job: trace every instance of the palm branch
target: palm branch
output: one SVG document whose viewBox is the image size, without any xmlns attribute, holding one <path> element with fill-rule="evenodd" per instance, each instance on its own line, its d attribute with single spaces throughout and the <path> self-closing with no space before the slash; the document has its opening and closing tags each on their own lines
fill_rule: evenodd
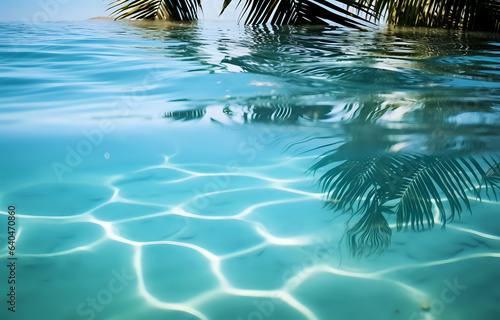
<svg viewBox="0 0 500 320">
<path fill-rule="evenodd" d="M 469 193 L 479 198 L 481 186 L 490 187 L 496 197 L 495 188 L 500 188 L 500 157 L 484 158 L 480 161 L 474 157 L 456 153 L 443 153 L 428 155 L 417 153 L 392 153 L 384 152 L 357 158 L 351 158 L 346 153 L 347 159 L 329 169 L 320 177 L 319 182 L 326 201 L 326 206 L 332 209 L 352 212 L 353 216 L 361 214 L 359 221 L 347 231 L 348 243 L 353 254 L 358 255 L 370 254 L 385 249 L 390 242 L 391 234 L 388 230 L 388 225 L 382 213 L 388 213 L 396 216 L 397 230 L 412 228 L 416 230 L 425 229 L 424 222 L 430 228 L 434 227 L 435 216 L 438 212 L 443 227 L 465 209 L 471 211 Z M 320 169 L 339 162 L 343 152 L 337 150 L 322 157 L 311 169 L 314 173 Z"/>
<path fill-rule="evenodd" d="M 382 253 L 385 248 L 388 247 L 391 241 L 392 231 L 383 213 L 388 208 L 381 206 L 378 202 L 373 201 L 362 216 L 355 225 L 347 230 L 346 235 L 348 238 L 347 242 L 352 252 L 360 256 L 367 256 L 378 253 L 378 254 Z"/>
<path fill-rule="evenodd" d="M 380 16 L 385 16 L 387 23 L 391 24 L 407 26 L 440 27 L 450 29 L 477 30 L 494 31 L 498 32 L 500 29 L 500 1 L 496 0 L 422 0 L 418 1 L 406 0 L 359 0 L 358 3 L 373 9 Z"/>
<path fill-rule="evenodd" d="M 327 0 L 277 0 L 273 1 L 267 0 L 245 0 L 242 11 L 242 16 L 246 14 L 245 24 L 261 24 L 266 23 L 282 25 L 291 24 L 323 24 L 330 22 L 343 26 L 361 29 L 363 24 L 371 24 L 370 21 L 354 14 L 346 9 L 345 6 L 350 6 L 363 13 L 369 18 L 375 18 L 373 12 L 362 5 L 353 0 L 339 0 L 335 1 Z M 223 7 L 221 13 L 222 14 L 233 0 L 224 0 Z M 242 4 L 242 0 L 239 0 L 238 5 Z"/>
<path fill-rule="evenodd" d="M 169 118 L 174 120 L 185 121 L 186 121 L 203 118 L 204 117 L 206 113 L 206 109 L 204 108 L 200 108 L 202 109 L 183 110 L 179 110 L 167 112 L 164 113 L 163 118 Z"/>
<path fill-rule="evenodd" d="M 488 161 L 487 157 L 482 159 L 488 164 L 489 168 L 483 175 L 483 180 L 481 181 L 481 185 L 484 183 L 486 191 L 488 198 L 490 198 L 489 189 L 491 189 L 496 200 L 497 196 L 495 189 L 496 188 L 500 189 L 500 158 L 496 158 L 491 157 Z"/>
<path fill-rule="evenodd" d="M 178 20 L 197 20 L 197 9 L 201 7 L 201 0 L 116 0 L 110 4 L 110 9 L 115 9 L 111 14 L 116 16 L 116 19 L 125 19 L 123 18 L 134 19 L 165 20 L 170 18 Z"/>
<path fill-rule="evenodd" d="M 229 105 L 224 106 L 222 112 L 230 119 L 244 124 L 253 123 L 292 124 L 296 124 L 302 121 L 315 121 L 328 118 L 328 114 L 331 112 L 332 106 L 328 105 L 299 105 L 288 96 L 276 96 L 261 96 L 254 98 L 245 99 L 243 104 L 233 108 Z M 162 118 L 169 118 L 173 120 L 187 121 L 197 119 L 204 117 L 207 111 L 204 107 L 200 109 L 180 110 L 165 112 Z"/>
<path fill-rule="evenodd" d="M 248 102 L 249 106 L 243 113 L 243 120 L 245 123 L 254 122 L 280 124 L 297 124 L 302 119 L 312 121 L 310 120 L 327 119 L 327 114 L 331 111 L 332 107 L 323 105 L 313 106 L 309 106 L 297 105 L 289 103 L 285 100 L 284 101 L 268 102 L 262 101 L 259 103 L 252 102 L 253 98 Z"/>
</svg>

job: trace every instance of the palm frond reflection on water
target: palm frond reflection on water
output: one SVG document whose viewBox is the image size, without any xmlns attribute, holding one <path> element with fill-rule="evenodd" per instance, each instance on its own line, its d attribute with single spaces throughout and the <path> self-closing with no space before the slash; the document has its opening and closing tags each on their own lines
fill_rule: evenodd
<svg viewBox="0 0 500 320">
<path fill-rule="evenodd" d="M 348 244 L 355 256 L 380 252 L 390 244 L 391 231 L 383 213 L 396 216 L 396 226 L 398 231 L 410 227 L 414 230 L 424 229 L 426 224 L 431 229 L 438 218 L 443 227 L 461 213 L 464 209 L 471 210 L 469 197 L 480 197 L 480 189 L 484 187 L 489 197 L 488 189 L 494 192 L 494 188 L 498 188 L 497 182 L 499 177 L 498 167 L 500 160 L 499 156 L 493 156 L 489 159 L 483 158 L 482 164 L 476 157 L 455 152 L 426 155 L 417 153 L 382 153 L 359 158 L 351 158 L 337 149 L 310 168 L 315 172 L 331 165 L 319 178 L 319 182 L 325 197 L 326 207 L 342 212 L 350 211 L 355 217 L 358 213 L 361 217 L 355 225 L 347 230 Z M 334 165 L 343 159 L 340 164 Z"/>
<path fill-rule="evenodd" d="M 380 95 L 358 96 L 359 101 L 345 104 L 342 108 L 325 105 L 301 106 L 284 96 L 272 99 L 259 98 L 247 100 L 245 106 L 224 108 L 222 115 L 240 124 L 264 123 L 276 125 L 295 125 L 303 121 L 320 121 L 329 119 L 339 112 L 347 121 L 340 126 L 349 138 L 340 141 L 333 135 L 330 142 L 327 137 L 315 138 L 289 143 L 287 150 L 298 150 L 300 145 L 308 145 L 313 140 L 319 139 L 318 145 L 301 153 L 317 155 L 317 160 L 306 173 L 319 174 L 318 183 L 324 196 L 325 207 L 336 212 L 352 214 L 349 220 L 356 222 L 347 228 L 345 236 L 352 255 L 364 256 L 383 252 L 390 245 L 392 233 L 390 222 L 394 215 L 396 231 L 412 229 L 417 230 L 434 227 L 436 222 L 444 226 L 455 219 L 465 210 L 472 211 L 470 198 L 481 200 L 482 189 L 488 197 L 497 195 L 495 189 L 499 188 L 500 176 L 500 157 L 491 152 L 498 148 L 483 141 L 472 130 L 472 136 L 457 136 L 452 119 L 458 114 L 470 111 L 487 114 L 494 113 L 493 105 L 482 104 L 478 107 L 464 102 L 456 105 L 445 102 L 445 98 L 432 95 L 423 95 L 406 110 L 408 132 L 412 132 L 411 122 L 426 123 L 430 126 L 442 125 L 436 129 L 442 134 L 436 135 L 436 130 L 424 130 L 419 138 L 413 141 L 405 141 L 405 130 L 390 130 L 391 122 L 384 122 L 384 117 L 403 106 L 385 101 Z M 205 109 L 200 109 L 168 114 L 169 118 L 183 120 L 203 117 Z M 446 130 L 454 132 L 447 135 Z"/>
</svg>

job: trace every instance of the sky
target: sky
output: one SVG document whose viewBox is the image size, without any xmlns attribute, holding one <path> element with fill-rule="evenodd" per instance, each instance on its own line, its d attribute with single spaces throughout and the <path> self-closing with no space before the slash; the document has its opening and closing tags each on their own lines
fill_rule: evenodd
<svg viewBox="0 0 500 320">
<path fill-rule="evenodd" d="M 17 0 L 13 1 L 7 0 L 0 0 L 0 21 L 27 21 L 31 22 L 54 21 L 86 20 L 93 17 L 104 16 L 109 16 L 109 12 L 106 11 L 107 5 L 114 0 Z M 200 18 L 210 20 L 217 19 L 223 0 L 203 0 L 203 14 Z M 237 20 L 237 15 L 234 9 L 229 11 L 229 10 L 220 18 L 223 20 Z"/>
</svg>

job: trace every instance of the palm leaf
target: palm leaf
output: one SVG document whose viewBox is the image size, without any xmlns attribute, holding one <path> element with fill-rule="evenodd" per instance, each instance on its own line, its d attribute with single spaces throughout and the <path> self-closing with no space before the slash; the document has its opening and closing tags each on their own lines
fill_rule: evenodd
<svg viewBox="0 0 500 320">
<path fill-rule="evenodd" d="M 386 156 L 369 156 L 360 160 L 355 160 L 349 159 L 342 163 L 330 169 L 318 180 L 326 199 L 326 206 L 332 209 L 344 210 L 351 210 L 355 209 L 355 204 L 358 202 L 356 209 L 360 210 L 361 206 L 359 200 L 371 194 L 379 188 L 387 183 L 386 178 L 393 176 L 397 164 L 394 157 Z"/>
<path fill-rule="evenodd" d="M 421 0 L 417 1 L 409 0 L 358 0 L 359 3 L 372 9 L 380 16 L 385 16 L 387 23 L 392 24 L 407 26 L 440 27 L 450 29 L 500 31 L 500 1 L 496 0 Z"/>
<path fill-rule="evenodd" d="M 471 191 L 477 192 L 475 185 L 466 169 L 480 164 L 473 158 L 448 155 L 435 155 L 431 156 L 415 154 L 405 155 L 398 174 L 393 177 L 395 187 L 391 194 L 387 193 L 386 199 L 394 198 L 399 199 L 396 209 L 397 225 L 398 231 L 411 225 L 413 229 L 423 228 L 424 219 L 427 223 L 429 228 L 434 226 L 433 201 L 437 206 L 443 226 L 463 210 L 462 203 L 470 212 L 470 204 L 467 193 Z M 445 197 L 451 212 L 448 214 L 441 195 Z M 473 174 L 478 182 L 477 175 Z"/>
<path fill-rule="evenodd" d="M 485 185 L 487 195 L 491 200 L 489 193 L 489 189 L 490 187 L 494 195 L 495 199 L 498 199 L 495 189 L 496 188 L 500 189 L 500 159 L 498 156 L 497 158 L 491 157 L 489 162 L 487 158 L 483 158 L 489 167 L 483 175 L 483 179 L 481 182 L 480 186 Z"/>
<path fill-rule="evenodd" d="M 360 157 L 354 157 L 350 154 L 339 151 L 343 147 L 339 147 L 336 152 L 329 153 L 326 161 L 324 156 L 309 170 L 315 171 L 333 164 L 319 179 L 326 203 L 325 205 L 331 209 L 343 211 L 352 211 L 354 216 L 361 214 L 359 221 L 347 231 L 348 244 L 354 255 L 372 254 L 378 248 L 385 248 L 390 242 L 391 233 L 382 211 L 396 215 L 397 230 L 411 228 L 415 230 L 424 229 L 424 222 L 431 229 L 434 225 L 436 207 L 443 227 L 465 209 L 471 211 L 469 196 L 470 192 L 479 197 L 479 186 L 485 184 L 487 189 L 491 188 L 496 197 L 496 188 L 500 188 L 500 157 L 481 157 L 483 165 L 474 157 L 455 153 L 442 153 L 430 155 L 415 153 L 381 153 Z M 340 163 L 342 155 L 348 157 Z M 395 201 L 394 206 L 388 205 Z M 488 169 L 483 169 L 485 163 Z"/>
<path fill-rule="evenodd" d="M 198 8 L 201 8 L 201 0 L 116 0 L 111 3 L 109 9 L 115 9 L 111 14 L 116 16 L 116 19 L 138 19 L 161 20 L 165 20 L 170 18 L 178 20 L 193 20 L 197 19 L 197 12 Z"/>
<path fill-rule="evenodd" d="M 293 124 L 298 123 L 300 119 L 311 120 L 325 119 L 327 114 L 331 111 L 332 106 L 313 105 L 315 106 L 301 106 L 290 103 L 285 100 L 283 102 L 278 99 L 276 102 L 254 101 L 252 99 L 248 102 L 249 106 L 246 112 L 243 113 L 243 118 L 244 122 L 255 122 L 281 124 Z"/>
<path fill-rule="evenodd" d="M 443 224 L 452 219 L 463 211 L 463 205 L 470 211 L 470 205 L 468 193 L 472 191 L 477 194 L 474 178 L 479 185 L 483 174 L 469 174 L 467 169 L 481 167 L 475 158 L 452 155 L 391 154 L 390 154 L 383 154 L 354 160 L 348 159 L 327 171 L 320 177 L 319 182 L 327 201 L 327 206 L 333 209 L 351 210 L 355 207 L 362 210 L 370 204 L 362 204 L 362 199 L 375 192 L 377 200 L 383 203 L 394 200 L 398 200 L 395 211 L 398 229 L 410 226 L 414 229 L 421 229 L 425 220 L 430 228 L 434 223 L 433 209 L 432 202 L 436 203 Z M 495 185 L 495 175 L 491 174 L 490 183 Z M 447 200 L 449 211 L 445 208 L 442 197 Z"/>
<path fill-rule="evenodd" d="M 376 201 L 372 201 L 371 205 L 367 209 L 355 225 L 347 230 L 346 234 L 347 238 L 347 243 L 353 255 L 362 256 L 368 256 L 373 254 L 382 253 L 389 245 L 391 241 L 392 231 L 387 221 L 381 212 L 385 209 Z"/>
<path fill-rule="evenodd" d="M 335 1 L 319 0 L 245 0 L 242 11 L 242 16 L 246 14 L 245 24 L 259 24 L 266 23 L 283 25 L 288 24 L 325 24 L 329 22 L 348 27 L 363 29 L 363 24 L 371 24 L 370 21 L 345 9 L 345 5 L 353 7 L 368 17 L 375 17 L 372 11 L 367 9 L 353 0 L 339 0 Z M 224 0 L 223 7 L 221 13 L 222 14 L 233 0 Z M 238 5 L 240 5 L 244 0 L 239 0 Z"/>
<path fill-rule="evenodd" d="M 206 109 L 202 108 L 203 109 L 183 110 L 174 111 L 166 112 L 164 113 L 163 118 L 170 118 L 174 120 L 186 121 L 203 118 L 204 117 L 206 113 Z"/>
</svg>

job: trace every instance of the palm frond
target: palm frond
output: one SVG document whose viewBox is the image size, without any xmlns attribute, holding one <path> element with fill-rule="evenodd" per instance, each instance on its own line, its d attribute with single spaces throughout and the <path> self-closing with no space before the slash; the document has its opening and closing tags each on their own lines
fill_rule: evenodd
<svg viewBox="0 0 500 320">
<path fill-rule="evenodd" d="M 500 1 L 496 0 L 422 0 L 418 1 L 408 0 L 358 0 L 359 3 L 373 9 L 378 14 L 385 17 L 387 23 L 392 24 L 407 26 L 440 27 L 450 29 L 496 31 L 500 31 Z"/>
<path fill-rule="evenodd" d="M 377 127 L 360 126 L 346 127 L 352 137 L 336 148 L 330 148 L 330 144 L 323 145 L 310 150 L 310 151 L 314 151 L 314 149 L 327 149 L 323 153 L 318 156 L 318 160 L 306 173 L 315 173 L 320 169 L 329 166 L 335 162 L 346 161 L 356 161 L 360 162 L 369 161 L 373 157 L 382 157 L 384 153 L 384 150 L 388 150 L 394 143 L 394 141 L 390 141 L 387 136 L 380 136 L 380 132 Z"/>
<path fill-rule="evenodd" d="M 491 157 L 489 161 L 486 157 L 482 159 L 487 163 L 489 167 L 483 175 L 483 179 L 481 182 L 480 186 L 485 185 L 487 195 L 491 200 L 489 193 L 489 189 L 491 189 L 493 193 L 495 199 L 498 199 L 495 188 L 500 189 L 500 157 L 495 158 Z"/>
<path fill-rule="evenodd" d="M 375 17 L 372 11 L 359 4 L 353 0 L 339 0 L 335 1 L 325 0 L 276 0 L 272 1 L 266 0 L 245 0 L 242 10 L 242 16 L 246 14 L 245 24 L 261 24 L 266 23 L 282 25 L 291 24 L 321 24 L 334 23 L 343 26 L 360 29 L 363 29 L 363 25 L 371 25 L 370 21 L 354 14 L 346 9 L 345 6 L 351 6 L 368 17 Z M 223 6 L 221 13 L 222 14 L 233 0 L 225 0 Z M 238 5 L 242 4 L 243 0 L 239 0 Z"/>
<path fill-rule="evenodd" d="M 333 164 L 319 179 L 326 206 L 332 210 L 351 211 L 353 217 L 361 214 L 359 222 L 347 231 L 348 243 L 353 255 L 372 254 L 377 247 L 385 248 L 390 241 L 391 233 L 382 211 L 396 216 L 397 231 L 410 228 L 417 230 L 434 227 L 435 214 L 439 214 L 443 227 L 461 213 L 465 209 L 471 211 L 469 195 L 475 195 L 480 200 L 480 187 L 485 183 L 487 190 L 491 189 L 496 197 L 496 189 L 500 187 L 500 157 L 480 158 L 455 153 L 441 153 L 429 155 L 414 153 L 382 153 L 352 158 L 349 153 L 343 153 L 340 146 L 337 150 L 320 159 L 311 169 L 315 171 Z M 348 158 L 341 159 L 343 155 Z"/>
<path fill-rule="evenodd" d="M 389 246 L 391 241 L 392 231 L 382 212 L 384 208 L 376 201 L 372 201 L 370 205 L 355 225 L 347 230 L 346 234 L 347 238 L 347 243 L 352 254 L 360 257 L 375 254 L 380 254 Z"/>
<path fill-rule="evenodd" d="M 116 16 L 116 19 L 138 19 L 161 20 L 165 20 L 170 18 L 178 20 L 193 20 L 197 19 L 197 12 L 200 7 L 201 9 L 201 0 L 116 0 L 110 4 L 108 9 L 114 9 L 114 11 L 110 14 Z"/>
<path fill-rule="evenodd" d="M 170 118 L 174 120 L 187 121 L 197 119 L 204 117 L 206 113 L 206 109 L 202 108 L 203 109 L 186 110 L 182 110 L 166 112 L 164 113 L 163 118 Z"/>
<path fill-rule="evenodd" d="M 394 157 L 386 156 L 368 156 L 360 160 L 354 159 L 349 159 L 338 165 L 330 169 L 320 177 L 319 182 L 323 193 L 326 199 L 326 206 L 332 209 L 345 210 L 361 209 L 361 204 L 360 199 L 369 198 L 368 194 L 373 194 L 376 190 L 387 183 L 386 178 L 394 175 L 397 164 Z M 356 202 L 359 205 L 355 208 Z"/>
<path fill-rule="evenodd" d="M 292 124 L 297 123 L 300 119 L 311 120 L 325 119 L 327 114 L 331 111 L 332 106 L 324 106 L 320 105 L 316 106 L 301 106 L 285 102 L 278 101 L 275 102 L 257 103 L 249 101 L 250 106 L 249 106 L 247 111 L 243 113 L 244 122 L 255 122 L 281 124 Z"/>
<path fill-rule="evenodd" d="M 434 223 L 433 202 L 437 207 L 443 224 L 452 219 L 463 211 L 464 207 L 470 210 L 469 193 L 477 194 L 476 185 L 481 183 L 484 171 L 469 173 L 468 169 L 481 167 L 477 160 L 471 157 L 462 157 L 455 155 L 388 154 L 367 156 L 362 159 L 348 159 L 327 171 L 320 177 L 319 182 L 326 199 L 328 208 L 344 210 L 363 209 L 361 200 L 374 192 L 382 203 L 397 199 L 398 203 L 394 212 L 396 214 L 398 230 L 410 226 L 414 229 L 423 228 L 424 220 L 431 228 Z M 499 168 L 489 170 L 491 176 L 488 181 L 494 186 L 497 178 L 493 172 Z M 449 211 L 445 208 L 442 196 L 447 200 Z"/>
<path fill-rule="evenodd" d="M 433 202 L 437 206 L 443 226 L 450 220 L 463 211 L 462 203 L 470 212 L 470 203 L 467 193 L 472 192 L 477 195 L 476 187 L 466 169 L 479 165 L 474 158 L 449 155 L 435 155 L 431 156 L 415 154 L 401 156 L 401 166 L 396 174 L 392 179 L 393 183 L 392 195 L 386 192 L 386 199 L 395 198 L 399 199 L 396 209 L 397 225 L 398 231 L 409 226 L 416 230 L 424 228 L 424 220 L 430 229 L 434 224 Z M 442 195 L 446 198 L 450 211 L 449 215 L 443 202 Z M 480 182 L 475 175 L 478 184 Z"/>
</svg>

